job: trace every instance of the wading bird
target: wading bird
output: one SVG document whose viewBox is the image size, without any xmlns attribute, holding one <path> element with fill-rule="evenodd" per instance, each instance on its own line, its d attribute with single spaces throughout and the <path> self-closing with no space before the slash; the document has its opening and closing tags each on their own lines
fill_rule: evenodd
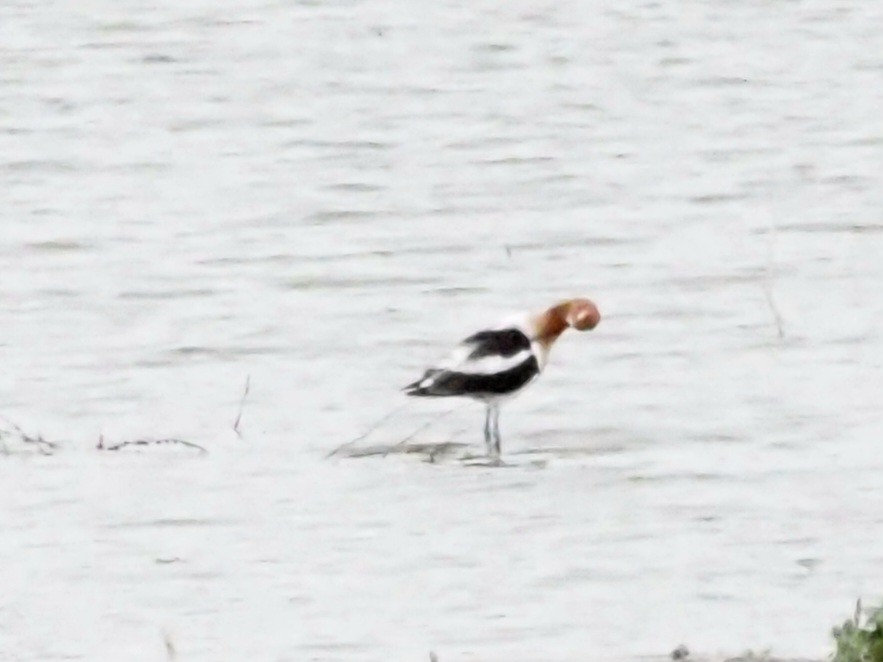
<svg viewBox="0 0 883 662">
<path fill-rule="evenodd" d="M 408 396 L 437 397 L 469 397 L 482 402 L 486 407 L 484 437 L 488 455 L 500 459 L 501 439 L 499 428 L 499 410 L 502 402 L 518 393 L 537 377 L 545 367 L 551 346 L 564 330 L 571 327 L 581 331 L 593 329 L 600 322 L 600 314 L 594 303 L 587 299 L 577 298 L 560 303 L 539 314 L 528 315 L 518 320 L 475 333 L 462 341 L 447 360 L 426 370 L 423 376 L 403 389 Z"/>
</svg>

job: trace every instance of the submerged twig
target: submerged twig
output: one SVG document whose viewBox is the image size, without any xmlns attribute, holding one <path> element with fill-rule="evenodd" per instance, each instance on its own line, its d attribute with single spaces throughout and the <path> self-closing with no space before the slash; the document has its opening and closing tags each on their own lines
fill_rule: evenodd
<svg viewBox="0 0 883 662">
<path fill-rule="evenodd" d="M 109 444 L 105 444 L 103 435 L 100 435 L 96 449 L 104 451 L 118 451 L 128 447 L 141 447 L 161 445 L 180 445 L 197 450 L 201 453 L 209 453 L 205 447 L 189 441 L 178 438 L 142 439 L 126 440 Z"/>
<path fill-rule="evenodd" d="M 770 235 L 770 239 L 768 243 L 768 252 L 766 265 L 762 285 L 767 303 L 773 316 L 780 340 L 784 338 L 784 322 L 773 297 L 772 287 L 774 275 L 776 230 L 774 223 L 771 221 L 768 227 L 768 231 Z"/>
<path fill-rule="evenodd" d="M 59 447 L 59 443 L 46 440 L 40 433 L 35 437 L 27 433 L 17 424 L 4 416 L 0 416 L 3 421 L 13 429 L 18 440 L 25 444 L 29 444 L 35 446 L 39 453 L 45 455 L 52 455 Z M 8 432 L 0 430 L 0 441 L 3 445 L 4 452 L 8 451 L 5 437 L 10 436 Z"/>
<path fill-rule="evenodd" d="M 419 434 L 433 425 L 438 421 L 456 411 L 457 407 L 438 413 L 415 429 L 404 438 L 392 445 L 361 446 L 357 449 L 347 450 L 346 457 L 369 457 L 380 456 L 385 458 L 391 453 L 400 452 L 405 445 Z M 437 443 L 420 443 L 408 446 L 404 449 L 404 453 L 425 453 L 427 462 L 434 463 L 438 457 L 447 454 L 452 450 L 467 445 L 453 440 L 469 428 L 463 427 L 454 432 L 448 441 Z M 406 406 L 405 404 L 387 415 L 356 439 L 339 446 L 328 454 L 326 458 L 342 452 L 369 435 L 376 428 Z"/>
<path fill-rule="evenodd" d="M 326 459 L 336 455 L 345 449 L 367 438 L 370 434 L 403 410 L 412 404 L 412 401 L 407 401 L 387 414 L 370 426 L 367 430 L 357 437 L 336 447 L 325 456 Z"/>
<path fill-rule="evenodd" d="M 458 408 L 454 407 L 432 417 L 431 419 L 420 426 L 396 444 L 390 447 L 383 455 L 384 458 L 390 453 L 398 449 L 416 436 L 416 435 L 432 426 L 433 424 L 454 412 Z"/>
<path fill-rule="evenodd" d="M 250 373 L 246 379 L 244 390 L 240 401 L 238 413 L 232 428 L 237 435 L 241 440 L 242 436 L 240 430 L 240 425 L 245 402 L 250 390 Z"/>
<path fill-rule="evenodd" d="M 9 441 L 32 446 L 40 453 L 44 455 L 51 455 L 61 447 L 59 443 L 45 439 L 41 434 L 34 436 L 27 433 L 17 424 L 4 416 L 0 415 L 0 427 L 0 454 L 10 454 L 10 448 Z M 155 438 L 148 437 L 131 439 L 110 443 L 106 443 L 103 433 L 99 438 L 96 448 L 101 451 L 118 451 L 128 447 L 142 447 L 172 445 L 177 445 L 193 449 L 203 453 L 208 453 L 207 449 L 203 446 L 187 440 L 175 437 Z M 245 402 L 250 391 L 250 375 L 247 376 L 236 419 L 233 424 L 233 429 L 239 438 L 243 438 L 240 429 Z"/>
<path fill-rule="evenodd" d="M 784 339 L 784 321 L 777 307 L 773 297 L 771 286 L 767 280 L 764 281 L 764 291 L 767 302 L 773 316 L 777 329 L 779 338 Z"/>
</svg>

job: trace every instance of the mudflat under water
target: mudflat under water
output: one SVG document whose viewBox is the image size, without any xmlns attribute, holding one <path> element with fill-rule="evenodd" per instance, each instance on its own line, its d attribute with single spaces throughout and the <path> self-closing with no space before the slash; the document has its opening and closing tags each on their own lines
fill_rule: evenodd
<svg viewBox="0 0 883 662">
<path fill-rule="evenodd" d="M 0 414 L 62 445 L 51 457 L 7 446 L 0 470 L 0 660 L 164 660 L 166 635 L 182 660 L 424 660 L 433 648 L 443 662 L 629 660 L 665 653 L 679 643 L 712 654 L 770 647 L 780 655 L 825 655 L 830 625 L 849 615 L 854 598 L 883 599 L 883 293 L 883 5 L 872 2 L 707 2 L 685 7 L 659 3 L 323 2 L 3 2 L 0 21 Z M 594 333 L 563 336 L 541 380 L 502 413 L 506 468 L 465 466 L 453 453 L 428 464 L 420 454 L 324 458 L 402 402 L 398 389 L 457 339 L 515 309 L 541 307 L 573 294 L 594 297 L 605 317 Z M 467 403 L 417 436 L 414 443 L 462 443 L 481 450 L 481 410 Z M 98 453 L 99 434 L 108 441 L 176 435 L 204 445 L 210 452 Z M 380 429 L 360 447 L 393 445 L 444 407 L 420 404 Z M 252 382 L 238 439 L 231 429 L 248 375 Z"/>
</svg>

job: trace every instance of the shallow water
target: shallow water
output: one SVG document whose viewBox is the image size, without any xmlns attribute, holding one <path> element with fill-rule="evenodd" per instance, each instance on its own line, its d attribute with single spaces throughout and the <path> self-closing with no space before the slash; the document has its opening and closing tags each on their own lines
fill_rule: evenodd
<svg viewBox="0 0 883 662">
<path fill-rule="evenodd" d="M 0 414 L 63 445 L 52 457 L 13 448 L 0 461 L 0 660 L 163 660 L 167 635 L 182 660 L 425 660 L 431 648 L 448 660 L 624 660 L 665 653 L 681 642 L 711 654 L 772 647 L 777 654 L 823 656 L 830 626 L 850 614 L 854 598 L 883 599 L 883 455 L 880 451 L 883 380 L 883 31 L 883 5 L 854 2 L 711 2 L 685 9 L 651 2 L 625 8 L 619 3 L 299 3 L 232 3 L 4 3 L 0 8 Z M 605 317 L 594 333 L 563 336 L 542 379 L 502 414 L 506 468 L 467 466 L 452 452 L 429 463 L 418 453 L 330 459 L 323 457 L 402 402 L 397 389 L 476 326 L 571 295 L 592 296 Z M 415 444 L 463 443 L 480 452 L 481 410 L 467 403 L 414 439 Z M 139 453 L 98 453 L 99 435 L 109 441 L 177 435 L 208 447 L 206 456 L 175 448 Z M 362 449 L 393 446 L 445 406 L 419 403 L 360 444 Z M 241 440 L 230 430 L 249 374 Z"/>
</svg>

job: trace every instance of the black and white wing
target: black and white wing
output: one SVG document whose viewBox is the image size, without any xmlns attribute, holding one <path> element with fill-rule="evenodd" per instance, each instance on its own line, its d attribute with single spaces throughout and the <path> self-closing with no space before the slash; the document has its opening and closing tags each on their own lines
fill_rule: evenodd
<svg viewBox="0 0 883 662">
<path fill-rule="evenodd" d="M 465 339 L 458 347 L 448 361 L 428 369 L 420 379 L 405 387 L 403 391 L 412 396 L 463 396 L 484 397 L 504 395 L 517 391 L 526 385 L 540 373 L 540 367 L 528 336 L 518 328 L 511 327 L 502 329 L 481 331 Z"/>
</svg>

